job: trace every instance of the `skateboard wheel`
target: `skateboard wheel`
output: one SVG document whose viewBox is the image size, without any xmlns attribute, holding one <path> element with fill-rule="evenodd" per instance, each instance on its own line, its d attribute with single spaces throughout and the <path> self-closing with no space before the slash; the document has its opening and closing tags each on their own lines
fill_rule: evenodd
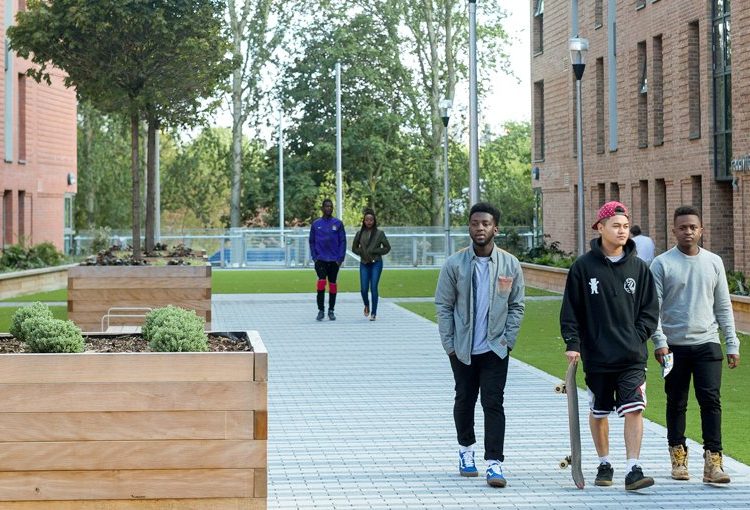
<svg viewBox="0 0 750 510">
<path fill-rule="evenodd" d="M 566 456 L 565 458 L 560 461 L 559 466 L 561 469 L 565 469 L 566 468 L 570 465 L 571 461 L 571 460 L 570 456 Z"/>
<path fill-rule="evenodd" d="M 566 387 L 565 383 L 558 383 L 555 387 L 554 389 L 555 393 L 561 394 L 565 394 L 566 392 Z"/>
</svg>

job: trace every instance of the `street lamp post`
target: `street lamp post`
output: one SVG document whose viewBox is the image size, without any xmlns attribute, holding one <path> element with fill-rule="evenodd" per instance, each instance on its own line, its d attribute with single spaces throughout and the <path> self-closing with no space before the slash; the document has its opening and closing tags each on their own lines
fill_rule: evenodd
<svg viewBox="0 0 750 510">
<path fill-rule="evenodd" d="M 445 252 L 446 260 L 451 253 L 450 220 L 449 182 L 448 151 L 448 127 L 450 111 L 452 104 L 452 99 L 446 98 L 440 101 L 440 113 L 444 128 L 444 217 L 445 243 Z"/>
<path fill-rule="evenodd" d="M 589 45 L 588 39 L 574 37 L 569 40 L 570 59 L 576 79 L 577 150 L 578 170 L 578 251 L 579 255 L 584 255 L 586 251 L 585 234 L 584 188 L 584 171 L 582 133 L 582 111 L 581 88 L 581 81 L 585 68 L 585 58 Z"/>
<path fill-rule="evenodd" d="M 470 94 L 469 109 L 470 124 L 469 151 L 469 181 L 470 207 L 480 200 L 478 123 L 477 77 L 477 47 L 476 18 L 477 0 L 469 0 L 468 6 L 469 20 L 469 90 Z"/>
</svg>

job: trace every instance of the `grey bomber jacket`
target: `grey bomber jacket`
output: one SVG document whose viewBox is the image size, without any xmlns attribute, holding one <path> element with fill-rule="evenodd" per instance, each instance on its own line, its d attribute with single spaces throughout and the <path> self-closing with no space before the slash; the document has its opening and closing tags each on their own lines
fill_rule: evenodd
<svg viewBox="0 0 750 510">
<path fill-rule="evenodd" d="M 474 302 L 472 280 L 476 257 L 472 245 L 454 254 L 447 259 L 441 270 L 437 285 L 435 297 L 439 331 L 443 346 L 447 354 L 455 353 L 458 359 L 465 364 L 471 364 L 471 353 L 473 344 Z M 491 350 L 504 359 L 515 345 L 525 309 L 524 300 L 524 282 L 522 270 L 518 259 L 510 253 L 495 247 L 490 258 L 490 296 L 488 327 L 488 342 Z"/>
</svg>

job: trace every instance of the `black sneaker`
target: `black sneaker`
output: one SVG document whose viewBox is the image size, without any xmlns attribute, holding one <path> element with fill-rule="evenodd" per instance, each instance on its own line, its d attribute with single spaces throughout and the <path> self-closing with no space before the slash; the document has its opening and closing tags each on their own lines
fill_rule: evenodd
<svg viewBox="0 0 750 510">
<path fill-rule="evenodd" d="M 336 317 L 333 310 L 329 310 L 328 312 L 328 316 L 329 320 L 334 321 L 336 320 Z M 322 312 L 320 313 L 322 314 Z M 322 315 L 320 316 L 322 317 Z"/>
<path fill-rule="evenodd" d="M 641 466 L 635 465 L 627 475 L 625 479 L 625 486 L 626 490 L 637 490 L 649 487 L 655 483 L 653 478 L 644 476 Z"/>
<path fill-rule="evenodd" d="M 605 462 L 599 464 L 595 481 L 595 485 L 600 486 L 611 486 L 613 478 L 613 468 L 609 462 Z"/>
<path fill-rule="evenodd" d="M 324 318 L 324 312 L 323 310 L 319 310 L 316 319 L 318 321 L 322 321 Z"/>
</svg>

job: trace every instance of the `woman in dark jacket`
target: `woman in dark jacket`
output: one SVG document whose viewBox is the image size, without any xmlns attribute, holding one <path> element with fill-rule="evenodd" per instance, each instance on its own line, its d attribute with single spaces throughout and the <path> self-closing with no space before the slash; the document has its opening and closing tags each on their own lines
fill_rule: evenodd
<svg viewBox="0 0 750 510">
<path fill-rule="evenodd" d="M 364 304 L 364 315 L 372 321 L 376 320 L 378 301 L 378 285 L 383 267 L 382 256 L 390 251 L 391 247 L 384 232 L 378 229 L 375 213 L 372 209 L 366 208 L 364 214 L 361 228 L 356 234 L 353 242 L 352 251 L 360 257 L 360 279 L 361 293 Z M 369 291 L 372 295 L 372 308 L 370 308 Z"/>
</svg>

